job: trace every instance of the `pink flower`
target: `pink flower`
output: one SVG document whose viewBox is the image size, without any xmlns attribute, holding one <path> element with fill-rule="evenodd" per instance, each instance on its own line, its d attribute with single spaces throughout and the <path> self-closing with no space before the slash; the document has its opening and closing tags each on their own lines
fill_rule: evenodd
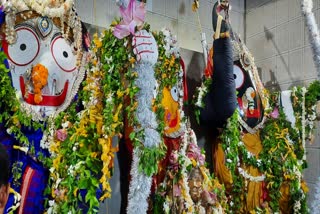
<svg viewBox="0 0 320 214">
<path fill-rule="evenodd" d="M 212 205 L 217 201 L 217 197 L 216 194 L 213 193 L 206 190 L 204 190 L 201 194 L 201 195 L 203 202 L 205 202 Z"/>
<path fill-rule="evenodd" d="M 201 152 L 198 156 L 198 159 L 200 166 L 204 165 L 205 161 L 205 158 L 203 154 L 202 156 Z"/>
<path fill-rule="evenodd" d="M 169 157 L 169 163 L 172 165 L 177 164 L 178 160 L 178 154 L 176 152 L 172 152 Z"/>
<path fill-rule="evenodd" d="M 145 10 L 144 3 L 136 3 L 136 0 L 130 0 L 129 4 L 127 8 L 124 8 L 122 5 L 120 8 L 120 12 L 123 19 L 115 28 L 113 32 L 113 35 L 117 37 L 119 39 L 121 39 L 131 34 L 134 35 L 135 31 L 135 27 L 137 26 L 139 27 L 143 25 L 145 19 L 145 15 L 146 11 Z"/>
<path fill-rule="evenodd" d="M 279 111 L 277 107 L 276 106 L 271 114 L 270 112 L 270 116 L 275 119 L 277 119 L 279 116 Z"/>
<path fill-rule="evenodd" d="M 199 147 L 195 144 L 191 143 L 192 144 L 189 144 L 187 151 L 187 157 L 191 159 L 193 158 L 193 159 L 197 160 L 198 156 L 200 155 L 200 151 Z"/>
<path fill-rule="evenodd" d="M 173 187 L 173 194 L 176 198 L 177 197 L 181 196 L 181 189 L 176 183 Z"/>
<path fill-rule="evenodd" d="M 60 129 L 56 131 L 56 138 L 61 141 L 65 141 L 67 137 L 67 130 L 63 129 Z"/>
</svg>

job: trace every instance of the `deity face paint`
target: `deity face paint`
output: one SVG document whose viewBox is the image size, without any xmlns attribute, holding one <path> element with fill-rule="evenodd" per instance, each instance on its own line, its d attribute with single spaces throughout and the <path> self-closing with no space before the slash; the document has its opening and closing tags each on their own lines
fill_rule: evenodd
<svg viewBox="0 0 320 214">
<path fill-rule="evenodd" d="M 166 125 L 165 132 L 165 133 L 169 135 L 173 133 L 178 131 L 180 128 L 180 116 L 178 98 L 179 100 L 179 93 L 177 87 L 176 88 L 175 86 L 170 89 L 166 87 L 166 88 L 163 89 L 163 96 L 162 105 L 164 106 L 165 110 L 165 116 L 164 120 Z"/>
<path fill-rule="evenodd" d="M 65 110 L 72 100 L 75 95 L 84 76 L 84 68 L 77 67 L 77 58 L 76 51 L 68 37 L 64 38 L 61 32 L 61 27 L 56 23 L 60 23 L 46 17 L 38 16 L 19 23 L 15 25 L 15 30 L 17 37 L 16 43 L 10 45 L 3 39 L 3 48 L 8 57 L 13 87 L 17 90 L 22 107 L 32 114 L 33 119 L 43 119 L 51 115 Z"/>
<path fill-rule="evenodd" d="M 261 99 L 251 78 L 248 71 L 244 69 L 239 61 L 235 61 L 234 64 L 234 76 L 236 85 L 237 95 L 238 106 L 240 113 L 241 117 L 249 127 L 253 128 L 261 122 L 263 117 L 264 112 Z"/>
</svg>

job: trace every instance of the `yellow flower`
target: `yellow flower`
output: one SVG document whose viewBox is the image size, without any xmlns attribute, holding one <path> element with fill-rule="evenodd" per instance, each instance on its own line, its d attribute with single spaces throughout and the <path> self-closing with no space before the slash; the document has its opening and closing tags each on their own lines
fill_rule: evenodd
<svg viewBox="0 0 320 214">
<path fill-rule="evenodd" d="M 304 193 L 310 192 L 309 191 L 309 189 L 305 181 L 302 181 L 301 183 L 301 187 Z"/>
<path fill-rule="evenodd" d="M 171 57 L 169 66 L 172 67 L 173 67 L 173 66 L 175 63 L 175 58 L 173 54 Z"/>
<path fill-rule="evenodd" d="M 95 39 L 94 42 L 97 48 L 101 48 L 102 47 L 102 43 L 100 39 Z"/>
<path fill-rule="evenodd" d="M 73 192 L 74 197 L 77 197 L 77 194 L 78 188 L 75 188 L 75 190 Z"/>
<path fill-rule="evenodd" d="M 113 117 L 113 121 L 115 122 L 118 122 L 118 115 L 120 111 L 122 108 L 122 104 L 118 104 L 120 105 L 118 106 L 115 114 Z"/>
<path fill-rule="evenodd" d="M 111 24 L 111 26 L 115 26 L 119 23 L 115 20 L 113 20 Z"/>
<path fill-rule="evenodd" d="M 59 165 L 61 161 L 61 155 L 58 155 L 53 161 L 53 167 L 56 169 L 60 168 L 59 167 Z"/>
<path fill-rule="evenodd" d="M 95 58 L 93 61 L 92 59 L 92 63 L 95 67 L 97 64 L 97 60 Z"/>
<path fill-rule="evenodd" d="M 104 195 L 99 198 L 100 201 L 104 201 L 106 198 L 110 198 L 111 196 L 112 195 L 108 192 L 107 191 Z"/>
<path fill-rule="evenodd" d="M 197 163 L 193 158 L 192 161 L 191 161 L 193 166 L 195 167 L 197 164 Z"/>
<path fill-rule="evenodd" d="M 194 2 L 192 4 L 192 11 L 194 12 L 198 11 L 196 10 L 199 9 L 199 1 L 198 0 L 194 0 Z"/>
<path fill-rule="evenodd" d="M 119 98 L 123 97 L 124 94 L 125 93 L 119 90 L 117 92 L 117 97 Z"/>
<path fill-rule="evenodd" d="M 90 154 L 92 158 L 96 158 L 98 154 L 97 152 L 93 152 Z"/>
<path fill-rule="evenodd" d="M 136 62 L 135 58 L 133 57 L 132 56 L 129 60 L 130 63 L 133 64 Z"/>
</svg>

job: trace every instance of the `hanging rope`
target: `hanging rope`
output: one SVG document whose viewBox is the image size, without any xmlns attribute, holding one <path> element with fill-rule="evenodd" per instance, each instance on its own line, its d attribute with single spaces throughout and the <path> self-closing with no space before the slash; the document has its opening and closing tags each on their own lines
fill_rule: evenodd
<svg viewBox="0 0 320 214">
<path fill-rule="evenodd" d="M 194 0 L 192 4 L 192 11 L 196 13 L 196 17 L 198 25 L 199 31 L 201 37 L 201 41 L 203 52 L 205 67 L 207 66 L 207 60 L 208 54 L 209 52 L 205 33 L 203 33 L 202 28 L 201 22 L 198 9 L 199 9 L 199 0 Z"/>
</svg>

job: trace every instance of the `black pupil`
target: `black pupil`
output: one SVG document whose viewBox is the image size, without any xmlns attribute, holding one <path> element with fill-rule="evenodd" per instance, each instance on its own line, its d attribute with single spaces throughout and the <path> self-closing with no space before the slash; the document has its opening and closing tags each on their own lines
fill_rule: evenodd
<svg viewBox="0 0 320 214">
<path fill-rule="evenodd" d="M 21 43 L 20 48 L 22 51 L 26 50 L 26 44 L 22 44 Z"/>
<path fill-rule="evenodd" d="M 63 55 L 66 59 L 68 57 L 68 53 L 65 51 L 63 51 Z"/>
<path fill-rule="evenodd" d="M 237 77 L 235 73 L 234 75 L 234 79 L 238 78 Z"/>
</svg>

